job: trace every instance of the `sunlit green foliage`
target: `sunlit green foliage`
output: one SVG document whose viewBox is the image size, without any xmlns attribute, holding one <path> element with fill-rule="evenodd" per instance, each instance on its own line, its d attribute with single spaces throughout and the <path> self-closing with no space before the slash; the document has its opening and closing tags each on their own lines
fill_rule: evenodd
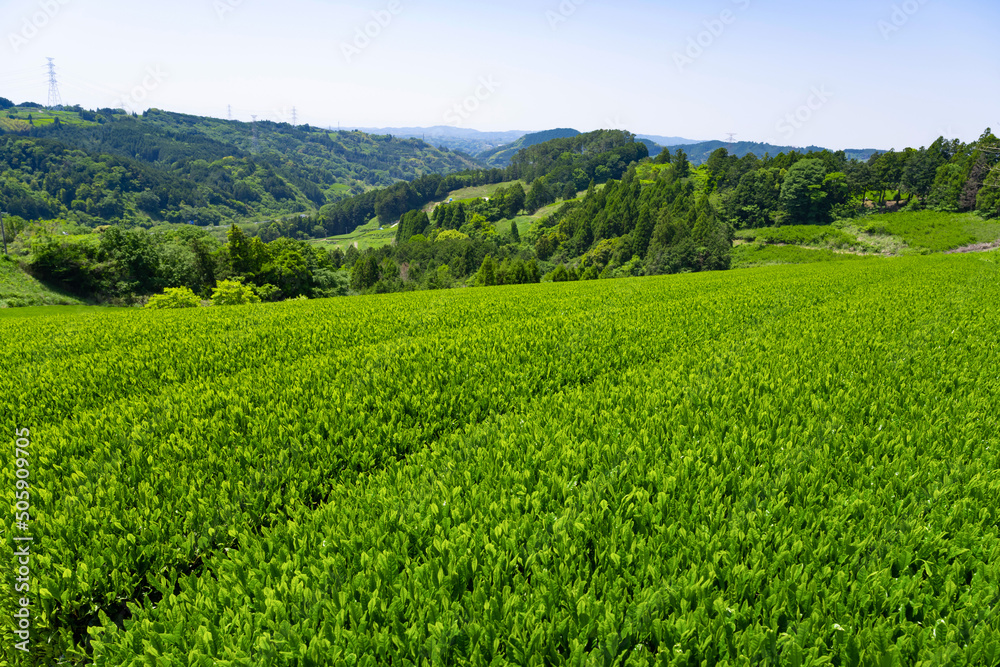
<svg viewBox="0 0 1000 667">
<path fill-rule="evenodd" d="M 882 259 L 635 280 L 591 281 L 157 313 L 138 310 L 0 322 L 9 353 L 0 362 L 4 430 L 31 423 L 37 449 L 34 456 L 37 601 L 32 666 L 89 656 L 97 665 L 551 664 L 691 665 L 794 664 L 995 665 L 1000 658 L 1000 554 L 999 326 L 991 304 L 1000 299 L 1000 266 L 992 255 Z M 11 562 L 11 541 L 0 541 L 0 561 Z"/>
<path fill-rule="evenodd" d="M 252 286 L 248 285 L 244 285 L 238 281 L 232 280 L 219 281 L 219 282 L 213 290 L 211 301 L 212 306 L 227 306 L 252 304 L 261 302 L 261 298 Z"/>
<path fill-rule="evenodd" d="M 79 300 L 52 290 L 24 272 L 13 258 L 0 255 L 0 308 L 79 304 Z"/>
<path fill-rule="evenodd" d="M 1000 222 L 983 220 L 975 214 L 944 213 L 931 211 L 920 211 L 916 212 L 903 212 L 893 215 L 876 217 L 864 221 L 862 228 L 874 234 L 888 234 L 900 237 L 913 248 L 936 252 L 944 251 L 972 244 L 995 241 L 1000 239 Z"/>
<path fill-rule="evenodd" d="M 188 288 L 184 287 L 178 288 L 166 288 L 162 294 L 156 295 L 150 298 L 146 305 L 147 308 L 154 309 L 164 309 L 187 308 L 198 307 L 201 303 L 201 299 L 192 291 Z"/>
<path fill-rule="evenodd" d="M 846 261 L 862 259 L 859 255 L 842 252 L 837 252 L 824 248 L 805 248 L 793 245 L 784 246 L 779 245 L 743 244 L 735 247 L 732 254 L 732 268 L 736 269 L 781 264 L 806 264 L 819 262 Z"/>
<path fill-rule="evenodd" d="M 736 233 L 736 237 L 751 241 L 755 240 L 762 243 L 773 244 L 806 245 L 839 248 L 847 248 L 860 245 L 858 239 L 854 236 L 842 230 L 831 226 L 803 225 L 775 227 L 744 230 Z"/>
</svg>

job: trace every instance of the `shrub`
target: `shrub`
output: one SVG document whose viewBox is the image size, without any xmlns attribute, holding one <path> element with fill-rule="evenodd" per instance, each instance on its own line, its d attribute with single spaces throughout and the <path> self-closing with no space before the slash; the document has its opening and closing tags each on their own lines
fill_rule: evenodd
<svg viewBox="0 0 1000 667">
<path fill-rule="evenodd" d="M 180 287 L 178 288 L 166 288 L 162 294 L 151 296 L 145 308 L 158 309 L 195 308 L 201 305 L 201 300 L 193 291 L 186 287 Z"/>
<path fill-rule="evenodd" d="M 243 305 L 262 302 L 260 298 L 251 286 L 246 286 L 238 281 L 227 280 L 218 282 L 212 294 L 211 302 L 213 306 Z"/>
<path fill-rule="evenodd" d="M 469 239 L 469 236 L 456 230 L 444 230 L 438 234 L 436 241 L 459 240 Z"/>
</svg>

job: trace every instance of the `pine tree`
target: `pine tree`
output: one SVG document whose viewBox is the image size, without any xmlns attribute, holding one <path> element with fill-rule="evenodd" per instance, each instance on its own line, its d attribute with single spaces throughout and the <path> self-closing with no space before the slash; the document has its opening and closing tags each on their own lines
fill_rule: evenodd
<svg viewBox="0 0 1000 667">
<path fill-rule="evenodd" d="M 687 178 L 690 174 L 690 164 L 687 156 L 683 149 L 678 148 L 676 152 L 676 157 L 673 162 L 675 170 L 676 178 Z"/>
<path fill-rule="evenodd" d="M 644 204 L 640 210 L 638 222 L 633 237 L 635 253 L 644 258 L 648 249 L 654 226 L 652 215 L 648 206 Z"/>
<path fill-rule="evenodd" d="M 476 276 L 475 281 L 477 285 L 486 286 L 493 286 L 497 285 L 497 266 L 495 261 L 491 255 L 487 254 L 483 261 L 481 266 Z"/>
</svg>

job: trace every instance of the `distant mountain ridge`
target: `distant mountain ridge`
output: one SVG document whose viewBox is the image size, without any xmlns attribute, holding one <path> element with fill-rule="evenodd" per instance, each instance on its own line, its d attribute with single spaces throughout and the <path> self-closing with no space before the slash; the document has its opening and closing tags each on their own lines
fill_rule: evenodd
<svg viewBox="0 0 1000 667">
<path fill-rule="evenodd" d="M 702 140 L 693 140 L 680 137 L 668 137 L 656 135 L 644 134 L 636 134 L 638 140 L 648 140 L 660 146 L 676 146 L 702 143 Z"/>
<path fill-rule="evenodd" d="M 369 134 L 421 139 L 432 145 L 459 151 L 483 161 L 489 167 L 504 167 L 508 165 L 511 157 L 519 149 L 556 138 L 565 138 L 580 135 L 579 131 L 566 128 L 528 132 L 519 130 L 496 132 L 489 132 L 451 126 L 434 126 L 430 127 L 385 127 L 381 128 L 365 127 L 352 128 Z M 645 134 L 637 134 L 636 139 L 647 146 L 651 154 L 655 155 L 665 146 L 677 146 L 697 144 L 702 142 L 682 137 Z"/>
<path fill-rule="evenodd" d="M 520 130 L 502 131 L 494 132 L 482 131 L 470 128 L 440 125 L 428 127 L 393 127 L 377 128 L 355 127 L 349 128 L 372 134 L 392 134 L 398 136 L 411 136 L 416 137 L 422 134 L 430 136 L 469 138 L 501 138 L 508 141 L 513 141 L 531 132 Z"/>
<path fill-rule="evenodd" d="M 432 127 L 398 127 L 368 128 L 364 127 L 352 128 L 373 135 L 391 135 L 396 137 L 421 139 L 429 144 L 455 151 L 460 151 L 471 156 L 511 143 L 525 136 L 529 132 L 520 130 L 493 132 L 485 132 L 472 129 L 449 126 L 434 126 Z"/>
<path fill-rule="evenodd" d="M 825 151 L 836 152 L 840 149 L 830 149 L 817 146 L 798 147 L 794 146 L 780 146 L 771 144 L 754 142 L 735 142 L 731 144 L 724 141 L 709 141 L 691 144 L 677 144 L 666 146 L 673 153 L 680 149 L 687 154 L 690 162 L 695 166 L 705 163 L 714 151 L 725 147 L 731 155 L 742 157 L 751 152 L 761 159 L 766 153 L 773 157 L 783 153 L 787 154 L 793 152 L 804 153 Z M 884 151 L 877 149 L 844 149 L 847 159 L 867 160 L 873 155 Z"/>
</svg>

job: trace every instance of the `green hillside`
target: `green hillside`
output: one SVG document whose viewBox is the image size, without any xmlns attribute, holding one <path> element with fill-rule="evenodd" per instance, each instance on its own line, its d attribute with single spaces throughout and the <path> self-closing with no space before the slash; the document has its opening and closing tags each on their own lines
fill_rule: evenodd
<svg viewBox="0 0 1000 667">
<path fill-rule="evenodd" d="M 569 138 L 579 136 L 581 132 L 571 129 L 555 129 L 542 132 L 527 134 L 508 144 L 479 153 L 476 157 L 490 167 L 504 168 L 510 165 L 512 158 L 523 149 L 550 141 L 554 139 Z"/>
<path fill-rule="evenodd" d="M 18 263 L 11 257 L 0 255 L 0 308 L 61 305 L 79 305 L 83 303 L 78 299 L 46 286 L 26 273 Z"/>
<path fill-rule="evenodd" d="M 367 224 L 359 227 L 351 233 L 333 236 L 323 239 L 311 240 L 310 244 L 315 247 L 330 249 L 338 249 L 343 253 L 352 247 L 360 251 L 379 248 L 390 245 L 394 242 L 396 234 L 395 226 L 386 227 L 380 224 L 376 218 Z"/>
<path fill-rule="evenodd" d="M 892 236 L 900 238 L 908 247 L 926 252 L 942 252 L 982 243 L 992 243 L 1000 240 L 1000 220 L 983 220 L 980 216 L 970 213 L 953 213 L 928 211 L 906 212 L 880 217 L 863 223 L 859 226 L 863 231 L 876 236 Z"/>
<path fill-rule="evenodd" d="M 952 213 L 929 211 L 904 212 L 906 211 L 837 222 L 833 225 L 801 225 L 741 230 L 736 233 L 737 243 L 754 244 L 757 250 L 770 245 L 769 252 L 775 253 L 778 247 L 794 246 L 805 249 L 823 250 L 854 254 L 902 255 L 952 251 L 980 244 L 987 246 L 1000 242 L 1000 220 L 985 220 L 976 213 Z M 747 253 L 750 249 L 742 246 L 742 252 Z"/>
<path fill-rule="evenodd" d="M 433 173 L 446 174 L 479 166 L 468 157 L 431 147 L 419 140 L 343 132 L 263 121 L 256 124 L 259 149 L 254 149 L 254 129 L 250 124 L 151 110 L 138 117 L 107 109 L 94 112 L 76 108 L 53 112 L 22 106 L 0 111 L 0 165 L 6 177 L 0 182 L 0 201 L 10 215 L 29 220 L 63 218 L 88 226 L 119 223 L 147 225 L 162 222 L 216 225 L 315 211 L 323 206 L 369 190 Z"/>
</svg>

